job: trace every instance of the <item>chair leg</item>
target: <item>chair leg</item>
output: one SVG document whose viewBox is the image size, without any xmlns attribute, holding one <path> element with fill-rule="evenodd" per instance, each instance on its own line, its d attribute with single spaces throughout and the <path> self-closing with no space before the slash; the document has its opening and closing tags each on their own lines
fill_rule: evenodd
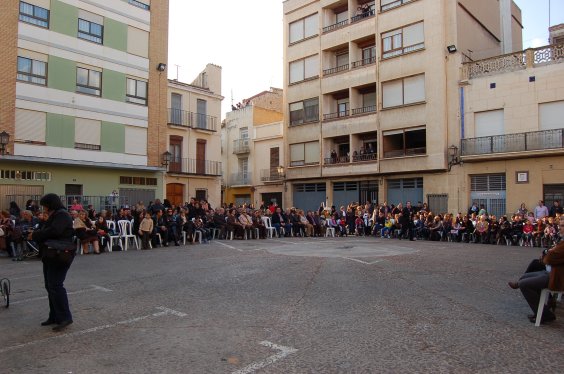
<svg viewBox="0 0 564 374">
<path fill-rule="evenodd" d="M 549 293 L 550 293 L 548 289 L 542 289 L 541 294 L 537 311 L 535 326 L 539 327 L 541 322 L 543 311 L 544 311 L 544 307 L 547 301 Z"/>
</svg>

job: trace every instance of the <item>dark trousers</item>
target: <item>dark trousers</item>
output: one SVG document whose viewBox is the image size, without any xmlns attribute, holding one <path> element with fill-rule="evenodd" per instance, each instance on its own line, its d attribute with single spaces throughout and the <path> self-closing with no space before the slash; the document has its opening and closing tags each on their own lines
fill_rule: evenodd
<svg viewBox="0 0 564 374">
<path fill-rule="evenodd" d="M 151 239 L 151 233 L 148 231 L 142 231 L 142 238 L 141 236 L 142 242 L 142 249 L 149 249 L 149 243 Z"/>
<path fill-rule="evenodd" d="M 57 323 L 64 321 L 72 321 L 72 315 L 69 307 L 67 294 L 63 284 L 68 270 L 70 268 L 70 264 L 66 265 L 61 263 L 55 259 L 43 259 L 43 270 L 45 286 L 48 293 L 49 309 L 49 320 L 55 321 Z"/>
<path fill-rule="evenodd" d="M 545 270 L 541 270 L 543 271 L 538 271 L 526 273 L 520 278 L 518 284 L 521 291 L 523 295 L 530 307 L 534 314 L 536 315 L 542 289 L 547 288 L 549 281 L 549 273 Z"/>
</svg>

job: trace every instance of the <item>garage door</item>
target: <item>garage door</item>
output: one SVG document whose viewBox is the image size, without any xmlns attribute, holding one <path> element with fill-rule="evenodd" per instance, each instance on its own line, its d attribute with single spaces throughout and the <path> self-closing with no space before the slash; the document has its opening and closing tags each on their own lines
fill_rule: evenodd
<svg viewBox="0 0 564 374">
<path fill-rule="evenodd" d="M 392 179 L 387 181 L 387 201 L 388 205 L 401 203 L 406 204 L 404 203 L 410 200 L 414 206 L 419 201 L 423 201 L 423 178 L 411 178 L 409 179 Z"/>
<path fill-rule="evenodd" d="M 333 204 L 338 208 L 341 206 L 347 207 L 350 203 L 359 201 L 359 193 L 358 182 L 335 182 L 333 185 Z"/>
<path fill-rule="evenodd" d="M 294 184 L 294 191 L 293 195 L 294 207 L 307 211 L 308 210 L 317 210 L 321 204 L 326 202 L 326 183 L 306 183 L 304 184 Z"/>
</svg>

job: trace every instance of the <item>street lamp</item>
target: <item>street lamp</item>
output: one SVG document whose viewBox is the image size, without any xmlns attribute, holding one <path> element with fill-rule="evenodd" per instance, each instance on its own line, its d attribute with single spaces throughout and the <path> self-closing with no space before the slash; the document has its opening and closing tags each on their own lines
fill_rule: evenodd
<svg viewBox="0 0 564 374">
<path fill-rule="evenodd" d="M 452 166 L 457 165 L 461 165 L 464 163 L 463 162 L 460 157 L 458 151 L 458 147 L 454 146 L 456 145 L 451 145 L 448 149 L 448 170 L 450 173 Z"/>
<path fill-rule="evenodd" d="M 170 163 L 172 158 L 172 154 L 168 151 L 167 151 L 163 153 L 162 158 L 162 166 L 167 167 L 168 167 L 169 163 Z"/>
<path fill-rule="evenodd" d="M 5 131 L 2 131 L 0 134 L 0 153 L 1 155 L 5 155 L 6 153 L 6 148 L 9 142 L 10 135 Z"/>
<path fill-rule="evenodd" d="M 280 177 L 283 178 L 285 177 L 284 172 L 284 167 L 282 166 L 278 166 L 277 171 Z"/>
</svg>

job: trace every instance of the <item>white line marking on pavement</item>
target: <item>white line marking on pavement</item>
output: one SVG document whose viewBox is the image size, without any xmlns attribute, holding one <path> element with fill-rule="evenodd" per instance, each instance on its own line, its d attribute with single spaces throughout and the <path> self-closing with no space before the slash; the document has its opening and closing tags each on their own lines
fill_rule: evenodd
<svg viewBox="0 0 564 374">
<path fill-rule="evenodd" d="M 17 280 L 28 279 L 42 277 L 42 275 L 32 275 L 30 276 L 25 276 L 14 278 L 10 278 L 10 280 Z"/>
<path fill-rule="evenodd" d="M 69 292 L 67 292 L 67 295 L 72 295 L 79 294 L 91 291 L 112 292 L 112 290 L 99 286 L 93 285 L 91 286 L 93 287 L 85 289 Z M 48 296 L 39 296 L 41 297 L 36 297 L 27 299 L 19 300 L 11 302 L 13 305 L 25 303 L 40 300 L 44 300 L 48 298 Z"/>
<path fill-rule="evenodd" d="M 371 262 L 367 262 L 357 259 L 346 257 L 341 257 L 341 258 L 357 262 L 368 265 L 371 265 L 382 261 L 383 260 L 378 260 Z"/>
<path fill-rule="evenodd" d="M 53 340 L 68 337 L 73 337 L 108 329 L 123 325 L 131 324 L 143 320 L 153 317 L 159 317 L 167 315 L 172 315 L 180 317 L 186 316 L 187 314 L 164 307 L 156 307 L 162 311 L 154 313 L 110 324 L 95 327 L 84 330 L 54 336 L 25 343 L 18 344 L 0 349 L 0 354 L 7 352 L 12 351 Z"/>
<path fill-rule="evenodd" d="M 238 251 L 243 252 L 243 250 L 232 246 L 227 244 L 225 244 L 219 241 L 216 242 L 221 245 L 222 245 L 231 249 L 234 249 Z"/>
<path fill-rule="evenodd" d="M 274 355 L 270 356 L 263 360 L 251 364 L 243 368 L 232 373 L 233 374 L 249 374 L 254 372 L 267 366 L 271 365 L 280 360 L 293 353 L 297 352 L 297 349 L 283 346 L 279 345 L 266 341 L 262 341 L 260 344 L 275 350 L 279 350 L 280 352 Z"/>
</svg>

